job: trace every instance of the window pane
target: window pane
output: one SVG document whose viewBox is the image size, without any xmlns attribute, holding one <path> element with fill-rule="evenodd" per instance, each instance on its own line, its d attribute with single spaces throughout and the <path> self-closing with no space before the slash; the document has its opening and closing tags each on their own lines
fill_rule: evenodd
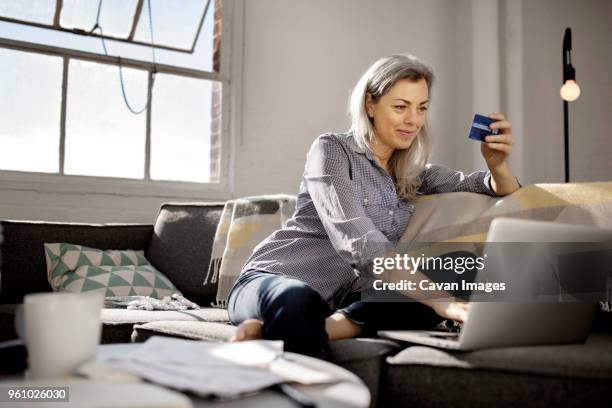
<svg viewBox="0 0 612 408">
<path fill-rule="evenodd" d="M 137 0 L 103 0 L 100 16 L 100 22 L 104 35 L 125 38 L 129 35 L 133 21 Z M 100 0 L 64 0 L 61 16 L 60 23 L 62 27 L 71 29 L 76 28 L 89 31 L 94 27 L 96 20 L 98 5 Z"/>
<path fill-rule="evenodd" d="M 7 170 L 45 172 L 59 172 L 59 147 L 62 73 L 62 58 L 4 49 L 0 48 L 0 89 L 2 93 L 0 100 L 0 109 L 2 120 L 0 128 L 0 168 Z"/>
<path fill-rule="evenodd" d="M 73 60 L 69 63 L 67 106 L 65 174 L 135 178 L 144 178 L 145 139 L 146 135 L 146 112 L 136 116 L 130 112 L 123 101 L 117 66 Z M 133 108 L 139 110 L 146 105 L 148 76 L 145 71 L 123 68 L 123 74 L 128 100 Z"/>
<path fill-rule="evenodd" d="M 219 122 L 220 84 L 211 81 L 157 74 L 153 90 L 151 134 L 151 179 L 199 182 L 211 182 L 211 123 L 216 129 Z M 214 106 L 219 114 L 215 121 L 210 121 Z M 211 103 L 215 97 L 219 103 Z M 216 182 L 216 174 L 212 178 Z"/>
<path fill-rule="evenodd" d="M 4 0 L 0 2 L 0 15 L 6 17 L 32 22 L 47 24 L 51 25 L 55 14 L 56 0 Z"/>
<path fill-rule="evenodd" d="M 151 0 L 154 43 L 158 45 L 162 45 L 185 49 L 191 49 L 194 40 L 207 2 L 207 0 L 181 0 L 181 6 L 177 8 L 177 4 L 175 0 Z M 143 7 L 134 38 L 138 41 L 146 42 L 150 42 L 149 16 L 146 2 Z M 212 16 L 214 13 L 214 0 L 212 0 L 207 13 Z"/>
</svg>

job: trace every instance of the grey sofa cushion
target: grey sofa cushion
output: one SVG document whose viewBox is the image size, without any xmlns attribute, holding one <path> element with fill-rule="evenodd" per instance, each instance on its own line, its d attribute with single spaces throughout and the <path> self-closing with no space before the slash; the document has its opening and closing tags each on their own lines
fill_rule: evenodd
<svg viewBox="0 0 612 408">
<path fill-rule="evenodd" d="M 132 337 L 132 342 L 143 342 L 152 336 L 157 335 L 186 338 L 196 340 L 223 341 L 228 341 L 235 332 L 236 326 L 226 323 L 215 322 L 187 321 L 158 321 L 134 326 Z"/>
<path fill-rule="evenodd" d="M 146 311 L 108 308 L 104 308 L 101 313 L 101 319 L 103 324 L 102 335 L 102 343 L 119 343 L 132 341 L 132 335 L 135 324 L 141 324 L 151 322 L 180 321 L 209 322 L 228 322 L 229 320 L 226 309 L 203 308 L 199 310 L 175 311 Z"/>
<path fill-rule="evenodd" d="M 84 224 L 12 221 L 1 221 L 4 239 L 1 245 L 2 263 L 2 272 L 0 276 L 0 304 L 22 303 L 24 295 L 30 293 L 51 291 L 46 274 L 46 265 L 43 244 L 54 242 L 67 242 L 102 249 L 124 249 L 145 250 L 148 246 L 153 228 L 151 225 L 130 224 Z"/>
<path fill-rule="evenodd" d="M 198 310 L 172 311 L 154 310 L 155 311 L 135 310 L 131 310 L 116 308 L 104 308 L 101 313 L 102 322 L 107 325 L 128 324 L 135 324 L 146 323 L 156 321 L 189 321 L 212 322 L 221 322 L 225 323 L 229 322 L 229 317 L 226 309 L 206 308 L 202 308 Z"/>
<path fill-rule="evenodd" d="M 401 348 L 397 343 L 387 340 L 370 338 L 356 338 L 330 342 L 332 357 L 332 362 L 356 374 L 368 387 L 371 394 L 371 399 L 372 407 L 385 406 L 381 402 L 381 398 L 385 392 L 386 386 L 383 381 L 385 377 L 385 358 L 390 355 L 397 353 Z"/>
<path fill-rule="evenodd" d="M 207 306 L 215 299 L 217 286 L 211 284 L 204 286 L 203 284 L 209 265 L 214 237 L 224 204 L 220 203 L 198 203 L 194 204 L 184 203 L 168 203 L 161 206 L 146 255 L 147 259 L 159 270 L 166 275 L 177 288 L 189 299 L 201 305 Z"/>
<path fill-rule="evenodd" d="M 413 346 L 386 360 L 389 365 L 385 382 L 388 387 L 385 397 L 385 404 L 409 403 L 419 406 L 437 406 L 447 404 L 454 406 L 514 406 L 518 404 L 530 406 L 550 406 L 608 405 L 612 399 L 612 336 L 592 334 L 585 344 L 507 348 L 484 350 L 467 353 L 448 352 L 427 347 Z"/>
</svg>

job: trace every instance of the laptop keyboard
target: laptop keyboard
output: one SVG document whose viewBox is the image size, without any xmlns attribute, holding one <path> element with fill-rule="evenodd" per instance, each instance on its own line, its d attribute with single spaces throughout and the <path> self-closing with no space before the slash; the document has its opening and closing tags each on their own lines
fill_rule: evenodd
<svg viewBox="0 0 612 408">
<path fill-rule="evenodd" d="M 437 331 L 444 333 L 454 333 L 458 334 L 460 332 L 462 325 L 462 323 L 451 320 L 444 320 L 436 326 L 434 330 Z"/>
</svg>

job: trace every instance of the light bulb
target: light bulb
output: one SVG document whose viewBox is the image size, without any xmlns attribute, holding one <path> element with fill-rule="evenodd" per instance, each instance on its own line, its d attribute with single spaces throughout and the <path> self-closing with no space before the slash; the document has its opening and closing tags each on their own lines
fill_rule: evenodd
<svg viewBox="0 0 612 408">
<path fill-rule="evenodd" d="M 576 100 L 580 95 L 580 88 L 575 80 L 567 80 L 560 90 L 560 94 L 562 99 L 569 102 Z"/>
</svg>

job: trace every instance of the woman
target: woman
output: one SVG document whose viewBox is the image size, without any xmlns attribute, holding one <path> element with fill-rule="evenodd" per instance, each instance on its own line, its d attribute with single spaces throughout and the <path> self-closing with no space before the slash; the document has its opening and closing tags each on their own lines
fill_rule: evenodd
<svg viewBox="0 0 612 408">
<path fill-rule="evenodd" d="M 519 186 L 506 161 L 512 150 L 511 124 L 500 114 L 488 115 L 496 121 L 489 127 L 501 130 L 499 135 L 487 137 L 480 148 L 489 170 L 467 174 L 427 164 L 431 149 L 431 141 L 426 128 L 426 119 L 433 80 L 432 70 L 413 56 L 394 55 L 375 62 L 361 78 L 353 91 L 350 103 L 352 129 L 346 134 L 325 134 L 316 139 L 308 154 L 295 212 L 285 228 L 278 230 L 260 244 L 247 262 L 228 299 L 230 321 L 239 325 L 233 341 L 261 338 L 284 340 L 286 350 L 324 358 L 328 357 L 328 340 L 347 338 L 380 329 L 419 327 L 428 327 L 445 318 L 463 321 L 466 316 L 466 303 L 430 302 L 379 303 L 350 302 L 351 297 L 358 289 L 358 275 L 370 268 L 378 244 L 398 242 L 414 211 L 414 200 L 417 195 L 457 191 L 469 191 L 495 196 L 513 193 Z"/>
</svg>

